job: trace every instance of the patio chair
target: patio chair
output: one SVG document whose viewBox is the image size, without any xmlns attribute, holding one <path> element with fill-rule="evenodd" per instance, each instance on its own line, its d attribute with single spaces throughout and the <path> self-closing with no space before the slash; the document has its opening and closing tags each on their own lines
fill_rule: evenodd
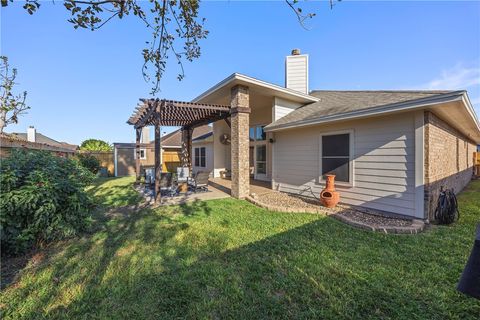
<svg viewBox="0 0 480 320">
<path fill-rule="evenodd" d="M 160 183 L 160 189 L 163 195 L 164 194 L 172 197 L 177 194 L 177 187 L 175 182 L 176 182 L 174 178 L 172 173 L 161 173 L 160 180 L 159 185 Z"/>
<path fill-rule="evenodd" d="M 189 167 L 177 167 L 177 181 L 180 182 L 187 182 L 189 178 L 190 174 L 189 169 Z"/>
<path fill-rule="evenodd" d="M 155 173 L 154 168 L 145 168 L 144 173 L 145 171 L 145 183 L 149 185 L 153 184 L 155 179 Z"/>
<path fill-rule="evenodd" d="M 194 178 L 189 179 L 188 182 L 189 185 L 193 190 L 195 192 L 199 189 L 203 190 L 204 191 L 208 191 L 208 183 L 210 175 L 210 172 L 206 171 L 199 171 L 195 174 Z"/>
</svg>

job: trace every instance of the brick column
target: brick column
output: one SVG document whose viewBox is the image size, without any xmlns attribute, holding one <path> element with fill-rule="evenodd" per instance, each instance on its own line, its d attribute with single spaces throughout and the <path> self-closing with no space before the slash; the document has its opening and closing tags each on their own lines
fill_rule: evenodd
<svg viewBox="0 0 480 320">
<path fill-rule="evenodd" d="M 249 101 L 249 87 L 238 85 L 231 89 L 231 168 L 232 174 L 231 195 L 236 198 L 243 199 L 249 195 L 249 116 L 250 112 Z"/>
</svg>

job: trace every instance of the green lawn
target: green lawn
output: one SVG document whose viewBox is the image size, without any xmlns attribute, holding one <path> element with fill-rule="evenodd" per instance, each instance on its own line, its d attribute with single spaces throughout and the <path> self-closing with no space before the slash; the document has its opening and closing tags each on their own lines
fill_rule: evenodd
<svg viewBox="0 0 480 320">
<path fill-rule="evenodd" d="M 478 319 L 480 315 L 480 302 L 456 292 L 455 287 L 473 244 L 475 225 L 480 219 L 480 181 L 473 182 L 459 198 L 462 216 L 460 222 L 448 227 L 434 227 L 420 235 L 386 235 L 354 229 L 331 218 L 309 214 L 272 213 L 242 201 L 226 199 L 152 210 L 110 209 L 117 206 L 135 205 L 139 200 L 131 186 L 133 179 L 103 179 L 90 190 L 109 211 L 98 216 L 95 230 L 81 238 L 60 243 L 48 249 L 43 260 L 26 268 L 18 282 L 3 290 L 0 300 L 4 319 L 41 318 L 169 319 L 174 318 L 256 319 L 260 318 L 395 319 Z"/>
</svg>

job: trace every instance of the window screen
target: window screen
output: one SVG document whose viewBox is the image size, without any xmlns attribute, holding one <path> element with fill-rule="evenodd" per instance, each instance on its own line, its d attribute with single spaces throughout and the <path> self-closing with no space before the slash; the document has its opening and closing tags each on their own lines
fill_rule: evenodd
<svg viewBox="0 0 480 320">
<path fill-rule="evenodd" d="M 328 135 L 322 136 L 322 176 L 325 180 L 325 174 L 336 174 L 336 181 L 349 182 L 350 172 L 350 168 L 349 164 L 350 160 L 350 134 L 339 134 L 337 135 Z"/>
<path fill-rule="evenodd" d="M 195 148 L 194 151 L 194 165 L 197 167 L 206 167 L 206 148 L 204 147 L 200 147 L 202 148 Z"/>
<path fill-rule="evenodd" d="M 202 167 L 206 167 L 206 149 L 207 148 L 203 147 L 201 148 L 200 149 L 201 152 L 200 157 L 200 166 Z"/>
</svg>

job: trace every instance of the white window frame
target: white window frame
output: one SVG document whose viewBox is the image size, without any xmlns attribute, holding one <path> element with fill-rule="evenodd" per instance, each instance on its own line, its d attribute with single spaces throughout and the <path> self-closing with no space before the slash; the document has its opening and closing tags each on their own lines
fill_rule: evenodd
<svg viewBox="0 0 480 320">
<path fill-rule="evenodd" d="M 257 143 L 261 144 L 266 143 L 268 139 L 267 136 L 267 134 L 264 130 L 266 136 L 265 140 L 257 140 L 256 137 L 256 131 L 257 127 L 265 127 L 269 124 L 258 124 L 256 125 L 251 125 L 249 128 L 249 136 L 248 138 L 250 143 Z M 252 140 L 250 140 L 250 129 L 254 128 L 254 139 Z"/>
<path fill-rule="evenodd" d="M 146 154 L 147 154 L 146 152 L 146 148 L 140 148 L 140 160 L 145 160 L 147 159 Z M 134 148 L 134 160 L 136 160 L 136 148 Z M 142 150 L 143 152 L 143 157 L 142 154 Z"/>
<path fill-rule="evenodd" d="M 194 155 L 193 159 L 194 163 L 194 166 L 200 168 L 206 168 L 207 166 L 207 148 L 204 146 L 200 147 L 194 147 Z M 205 154 L 204 158 L 205 160 L 205 164 L 203 167 L 202 164 L 201 158 L 202 160 L 201 150 L 202 148 L 205 149 Z M 198 167 L 195 163 L 196 159 L 196 154 L 198 148 L 199 156 L 199 164 Z"/>
<path fill-rule="evenodd" d="M 326 132 L 322 132 L 319 136 L 319 153 L 318 164 L 319 162 L 318 168 L 319 166 L 318 180 L 319 184 L 325 184 L 326 182 L 322 175 L 322 159 L 323 161 L 322 152 L 322 137 L 327 136 L 345 134 L 349 134 L 349 182 L 337 181 L 335 179 L 335 184 L 339 186 L 352 187 L 354 186 L 354 130 L 353 129 L 349 130 L 331 131 Z"/>
</svg>

